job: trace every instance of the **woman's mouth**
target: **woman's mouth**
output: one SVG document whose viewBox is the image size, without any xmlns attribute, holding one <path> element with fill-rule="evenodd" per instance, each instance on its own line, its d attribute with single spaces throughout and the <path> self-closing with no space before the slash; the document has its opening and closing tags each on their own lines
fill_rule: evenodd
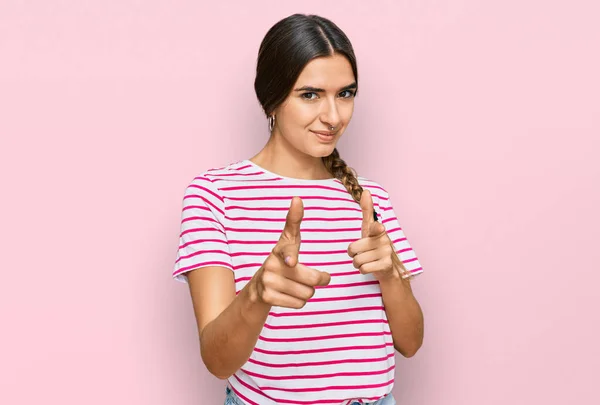
<svg viewBox="0 0 600 405">
<path fill-rule="evenodd" d="M 336 136 L 337 132 L 319 131 L 310 131 L 315 134 L 320 141 L 326 143 L 330 143 L 334 141 Z"/>
</svg>

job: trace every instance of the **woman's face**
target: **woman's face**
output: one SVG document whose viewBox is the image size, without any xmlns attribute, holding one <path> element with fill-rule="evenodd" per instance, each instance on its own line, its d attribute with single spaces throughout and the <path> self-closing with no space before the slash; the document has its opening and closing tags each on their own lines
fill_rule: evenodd
<svg viewBox="0 0 600 405">
<path fill-rule="evenodd" d="M 305 154 L 315 157 L 322 157 L 330 155 L 348 125 L 353 113 L 356 86 L 355 79 L 350 63 L 343 55 L 336 54 L 332 56 L 315 58 L 307 64 L 301 73 L 287 98 L 276 110 L 275 131 L 294 147 Z"/>
</svg>

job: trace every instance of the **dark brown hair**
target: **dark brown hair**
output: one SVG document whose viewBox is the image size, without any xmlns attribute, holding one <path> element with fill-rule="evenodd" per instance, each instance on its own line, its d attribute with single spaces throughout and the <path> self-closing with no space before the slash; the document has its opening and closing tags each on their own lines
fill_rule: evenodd
<svg viewBox="0 0 600 405">
<path fill-rule="evenodd" d="M 350 41 L 340 28 L 328 19 L 316 15 L 294 14 L 277 22 L 266 34 L 260 46 L 258 54 L 256 76 L 254 84 L 256 95 L 268 118 L 275 108 L 286 99 L 303 69 L 314 58 L 333 55 L 337 53 L 346 57 L 351 65 L 357 85 L 358 81 L 356 58 Z M 363 191 L 358 182 L 356 172 L 342 160 L 336 147 L 331 155 L 322 158 L 327 169 L 333 176 L 341 181 L 355 201 L 359 202 Z"/>
</svg>

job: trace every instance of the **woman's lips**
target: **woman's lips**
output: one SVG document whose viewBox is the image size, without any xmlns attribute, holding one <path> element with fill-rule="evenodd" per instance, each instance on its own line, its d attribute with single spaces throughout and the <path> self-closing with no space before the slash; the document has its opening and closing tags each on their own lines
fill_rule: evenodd
<svg viewBox="0 0 600 405">
<path fill-rule="evenodd" d="M 316 135 L 318 139 L 322 141 L 322 142 L 329 143 L 333 142 L 337 133 L 337 132 L 316 131 L 310 131 L 312 132 Z"/>
</svg>

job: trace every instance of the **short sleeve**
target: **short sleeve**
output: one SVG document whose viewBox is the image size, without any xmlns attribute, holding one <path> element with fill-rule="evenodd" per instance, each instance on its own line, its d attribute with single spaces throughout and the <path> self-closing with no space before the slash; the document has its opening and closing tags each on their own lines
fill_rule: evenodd
<svg viewBox="0 0 600 405">
<path fill-rule="evenodd" d="M 384 225 L 389 236 L 393 243 L 399 257 L 406 269 L 411 274 L 411 278 L 422 273 L 423 269 L 420 263 L 415 251 L 409 242 L 400 224 L 393 207 L 391 199 L 386 191 L 382 189 L 383 193 L 379 191 L 382 195 L 379 199 L 380 208 L 378 214 L 380 214 L 382 224 Z"/>
<path fill-rule="evenodd" d="M 175 280 L 186 283 L 188 282 L 186 272 L 196 269 L 209 266 L 221 266 L 233 270 L 224 224 L 225 211 L 224 200 L 211 180 L 203 176 L 198 176 L 187 187 L 183 198 L 179 242 L 177 253 L 172 275 Z"/>
</svg>

